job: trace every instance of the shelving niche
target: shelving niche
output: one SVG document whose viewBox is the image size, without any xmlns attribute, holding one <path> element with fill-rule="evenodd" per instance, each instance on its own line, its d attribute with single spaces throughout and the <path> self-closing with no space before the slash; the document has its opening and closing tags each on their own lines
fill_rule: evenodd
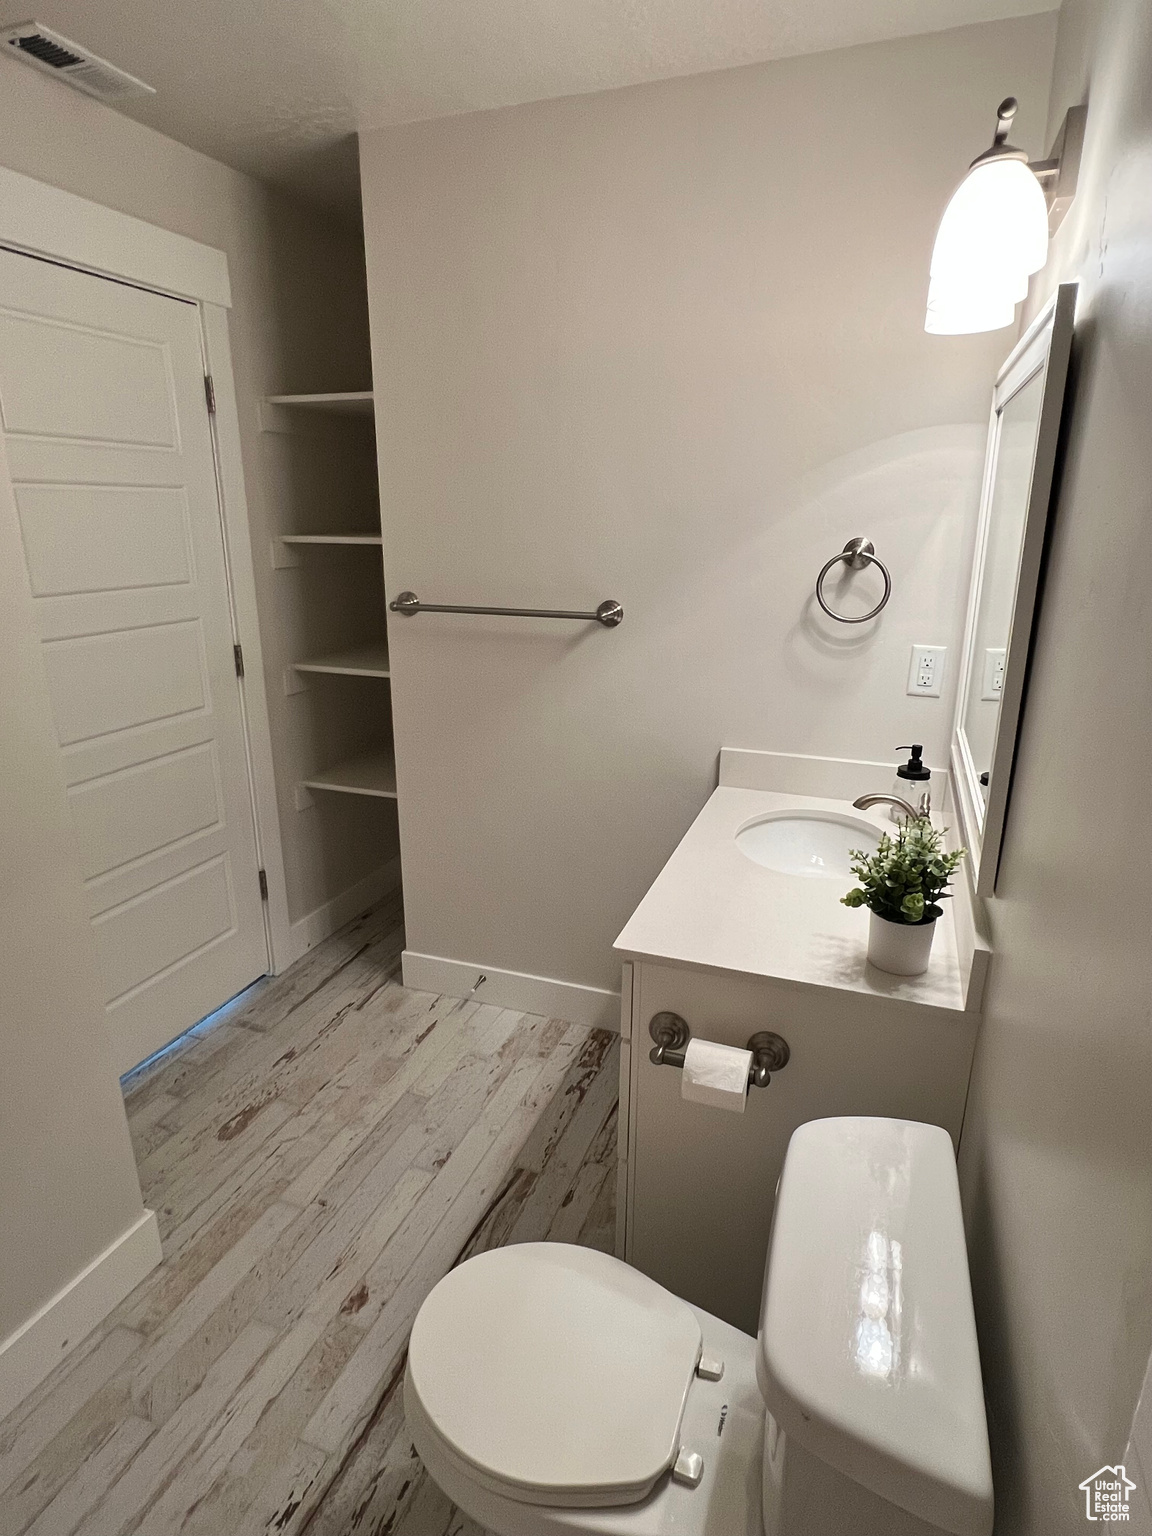
<svg viewBox="0 0 1152 1536">
<path fill-rule="evenodd" d="M 381 801 L 396 801 L 396 792 L 372 391 L 351 391 L 269 396 L 260 402 L 260 423 L 269 444 L 269 461 L 281 530 L 271 550 L 273 568 L 285 573 L 278 591 L 296 652 L 285 657 L 284 691 L 293 697 L 295 804 L 297 811 L 316 805 L 322 817 L 331 820 L 346 857 L 357 831 L 347 823 L 357 801 L 366 817 L 385 815 Z"/>
</svg>

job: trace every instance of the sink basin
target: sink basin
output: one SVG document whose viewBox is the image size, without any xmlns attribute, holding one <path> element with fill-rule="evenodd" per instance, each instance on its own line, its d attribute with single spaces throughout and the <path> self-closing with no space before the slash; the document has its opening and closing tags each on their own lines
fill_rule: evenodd
<svg viewBox="0 0 1152 1536">
<path fill-rule="evenodd" d="M 877 846 L 880 834 L 870 823 L 846 816 L 812 811 L 808 812 L 781 812 L 760 818 L 742 827 L 736 834 L 737 845 L 747 858 L 771 870 L 804 878 L 830 879 L 842 882 L 850 879 L 850 849 L 862 849 L 871 854 Z"/>
</svg>

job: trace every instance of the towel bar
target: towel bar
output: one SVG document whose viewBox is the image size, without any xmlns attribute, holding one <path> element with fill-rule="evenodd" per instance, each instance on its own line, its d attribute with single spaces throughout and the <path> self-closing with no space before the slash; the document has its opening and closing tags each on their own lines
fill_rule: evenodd
<svg viewBox="0 0 1152 1536">
<path fill-rule="evenodd" d="M 617 627 L 623 621 L 624 611 L 620 602 L 609 599 L 601 602 L 595 611 L 579 611 L 426 603 L 421 601 L 413 591 L 403 591 L 389 604 L 390 610 L 408 616 L 426 612 L 561 619 L 596 622 L 607 628 Z"/>
</svg>

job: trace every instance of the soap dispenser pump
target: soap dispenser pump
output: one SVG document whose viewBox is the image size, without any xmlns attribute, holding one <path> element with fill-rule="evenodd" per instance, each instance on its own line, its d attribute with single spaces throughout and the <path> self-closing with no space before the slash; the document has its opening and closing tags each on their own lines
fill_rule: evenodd
<svg viewBox="0 0 1152 1536">
<path fill-rule="evenodd" d="M 896 748 L 900 751 L 909 751 L 911 755 L 906 763 L 898 765 L 892 793 L 918 808 L 921 795 L 930 788 L 931 771 L 922 760 L 923 744 L 912 744 Z M 893 821 L 903 820 L 903 814 L 895 807 L 891 807 L 891 817 Z"/>
</svg>

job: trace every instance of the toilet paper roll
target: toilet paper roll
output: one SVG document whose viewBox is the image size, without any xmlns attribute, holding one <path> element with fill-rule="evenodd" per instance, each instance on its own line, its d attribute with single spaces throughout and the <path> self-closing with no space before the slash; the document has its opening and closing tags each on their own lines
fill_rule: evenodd
<svg viewBox="0 0 1152 1536">
<path fill-rule="evenodd" d="M 682 1097 L 687 1100 L 738 1113 L 744 1113 L 752 1056 L 750 1051 L 692 1037 L 687 1045 L 681 1083 Z"/>
</svg>

